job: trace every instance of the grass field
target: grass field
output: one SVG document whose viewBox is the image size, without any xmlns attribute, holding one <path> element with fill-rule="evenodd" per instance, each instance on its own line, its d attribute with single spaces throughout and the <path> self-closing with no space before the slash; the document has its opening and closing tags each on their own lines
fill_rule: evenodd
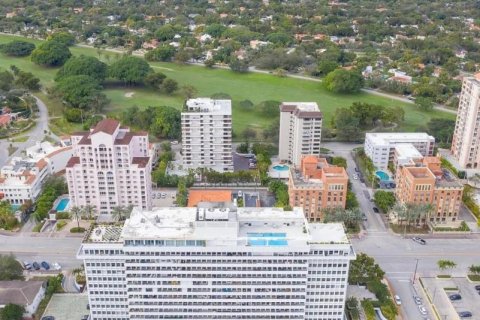
<svg viewBox="0 0 480 320">
<path fill-rule="evenodd" d="M 262 116 L 256 112 L 243 110 L 238 106 L 239 102 L 246 99 L 250 100 L 255 104 L 266 100 L 289 101 L 316 101 L 325 117 L 325 123 L 327 127 L 336 108 L 348 106 L 357 101 L 372 103 L 387 106 L 400 106 L 406 110 L 405 121 L 398 130 L 415 131 L 419 126 L 424 126 L 433 117 L 455 119 L 454 115 L 438 111 L 428 112 L 418 111 L 413 105 L 404 103 L 391 99 L 363 93 L 352 95 L 340 95 L 327 92 L 318 82 L 289 78 L 282 78 L 267 74 L 251 73 L 239 74 L 223 69 L 209 69 L 200 66 L 180 65 L 173 63 L 150 63 L 153 68 L 178 81 L 180 86 L 191 85 L 198 89 L 199 96 L 210 96 L 215 93 L 228 93 L 233 99 L 233 123 L 234 131 L 238 133 L 246 127 L 264 128 L 273 120 Z M 111 101 L 111 105 L 104 111 L 114 113 L 121 112 L 124 108 L 134 105 L 141 107 L 167 105 L 180 109 L 183 103 L 183 98 L 180 93 L 170 96 L 149 89 L 135 88 L 117 88 L 104 90 L 106 94 Z M 20 69 L 30 71 L 40 78 L 44 87 L 48 87 L 54 84 L 53 80 L 57 69 L 40 67 L 32 63 L 29 58 L 16 58 L 0 56 L 0 68 L 8 68 L 13 64 L 17 65 Z M 83 54 L 87 55 L 98 56 L 98 51 L 92 48 L 78 47 L 71 47 L 71 51 L 75 55 Z M 100 58 L 105 61 L 113 61 L 120 54 L 105 51 L 101 51 Z M 61 109 L 57 106 L 53 106 L 54 102 L 44 96 L 47 104 L 55 116 L 59 116 Z M 13 40 L 14 36 L 0 35 L 0 44 Z M 39 40 L 25 39 L 38 44 Z"/>
</svg>

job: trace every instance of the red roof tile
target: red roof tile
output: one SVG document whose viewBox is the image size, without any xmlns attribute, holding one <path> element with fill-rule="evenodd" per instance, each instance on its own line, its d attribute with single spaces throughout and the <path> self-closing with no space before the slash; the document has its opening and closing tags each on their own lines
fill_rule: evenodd
<svg viewBox="0 0 480 320">
<path fill-rule="evenodd" d="M 66 167 L 69 168 L 71 168 L 75 166 L 75 165 L 80 163 L 80 161 L 79 157 L 71 157 L 67 163 Z"/>
<path fill-rule="evenodd" d="M 139 166 L 137 167 L 144 168 L 145 168 L 149 162 L 150 158 L 148 157 L 133 157 L 132 162 L 132 164 L 135 164 Z"/>
<path fill-rule="evenodd" d="M 120 125 L 119 121 L 112 119 L 104 119 L 99 122 L 94 128 L 92 132 L 92 134 L 94 134 L 98 132 L 103 132 L 112 135 L 119 126 Z"/>
</svg>

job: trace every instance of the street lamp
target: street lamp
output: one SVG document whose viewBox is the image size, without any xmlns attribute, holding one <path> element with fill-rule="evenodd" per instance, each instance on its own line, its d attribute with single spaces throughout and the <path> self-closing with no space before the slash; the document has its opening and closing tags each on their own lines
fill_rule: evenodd
<svg viewBox="0 0 480 320">
<path fill-rule="evenodd" d="M 415 284 L 416 275 L 418 266 L 419 259 L 418 258 L 414 259 L 416 260 L 416 263 L 414 273 L 412 284 Z"/>
</svg>

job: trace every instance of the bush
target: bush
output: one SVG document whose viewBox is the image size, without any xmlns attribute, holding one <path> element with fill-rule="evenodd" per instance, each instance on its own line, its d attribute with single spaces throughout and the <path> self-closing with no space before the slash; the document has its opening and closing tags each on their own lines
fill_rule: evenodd
<svg viewBox="0 0 480 320">
<path fill-rule="evenodd" d="M 15 40 L 8 43 L 4 44 L 0 46 L 0 51 L 4 54 L 10 56 L 17 56 L 17 57 L 30 55 L 33 50 L 35 49 L 35 45 L 34 44 L 29 42 Z"/>
<path fill-rule="evenodd" d="M 42 228 L 45 223 L 45 221 L 40 221 L 42 222 L 37 223 L 33 229 L 32 228 L 32 232 L 40 232 Z"/>
<path fill-rule="evenodd" d="M 57 231 L 59 231 L 64 228 L 67 224 L 68 222 L 64 220 L 61 220 L 56 223 L 56 227 Z"/>
<path fill-rule="evenodd" d="M 57 212 L 56 214 L 56 218 L 57 220 L 66 219 L 70 219 L 70 214 L 67 212 Z"/>
<path fill-rule="evenodd" d="M 81 233 L 85 232 L 85 228 L 81 227 L 74 227 L 70 229 L 70 232 L 73 233 Z"/>
<path fill-rule="evenodd" d="M 39 65 L 50 66 L 60 66 L 64 64 L 72 55 L 67 46 L 59 42 L 55 41 L 48 41 L 43 43 L 31 53 L 31 61 Z"/>
<path fill-rule="evenodd" d="M 386 191 L 378 190 L 374 195 L 374 203 L 375 203 L 377 207 L 381 209 L 383 213 L 387 213 L 395 204 L 396 203 L 396 199 L 394 193 Z"/>
<path fill-rule="evenodd" d="M 376 318 L 373 303 L 372 305 L 371 301 L 365 299 L 361 301 L 361 304 L 364 310 L 365 314 L 367 320 L 375 320 Z"/>
</svg>

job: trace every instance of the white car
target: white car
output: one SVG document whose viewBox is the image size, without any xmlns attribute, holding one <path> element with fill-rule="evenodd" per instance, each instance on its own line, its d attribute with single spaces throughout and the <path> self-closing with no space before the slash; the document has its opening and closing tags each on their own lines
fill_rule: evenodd
<svg viewBox="0 0 480 320">
<path fill-rule="evenodd" d="M 56 262 L 54 262 L 51 266 L 52 269 L 55 270 L 61 270 L 62 266 L 61 268 L 61 265 Z"/>
<path fill-rule="evenodd" d="M 400 297 L 397 295 L 395 295 L 394 298 L 396 304 L 400 306 L 402 303 Z"/>
<path fill-rule="evenodd" d="M 166 198 L 166 193 L 162 192 L 160 195 L 160 196 L 162 199 Z"/>
<path fill-rule="evenodd" d="M 358 175 L 353 175 L 353 179 L 355 180 L 358 180 Z"/>
<path fill-rule="evenodd" d="M 423 305 L 419 305 L 418 307 L 421 314 L 423 315 L 427 315 L 427 311 L 425 307 Z"/>
<path fill-rule="evenodd" d="M 173 145 L 177 145 L 178 143 L 178 141 L 174 140 L 175 141 L 171 141 L 172 146 Z"/>
</svg>

